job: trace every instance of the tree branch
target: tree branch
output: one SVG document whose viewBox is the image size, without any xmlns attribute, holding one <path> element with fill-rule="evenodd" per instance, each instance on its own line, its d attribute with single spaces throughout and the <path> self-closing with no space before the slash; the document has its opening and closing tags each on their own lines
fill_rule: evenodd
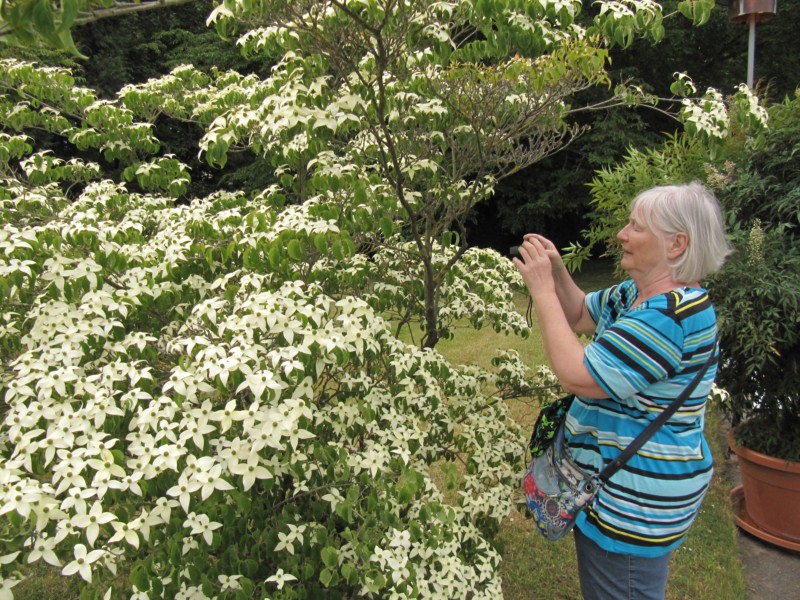
<svg viewBox="0 0 800 600">
<path fill-rule="evenodd" d="M 138 3 L 116 2 L 111 6 L 107 8 L 92 8 L 86 11 L 81 11 L 75 21 L 75 25 L 84 25 L 101 19 L 139 12 L 152 10 L 169 8 L 194 2 L 196 0 L 145 0 Z"/>
</svg>

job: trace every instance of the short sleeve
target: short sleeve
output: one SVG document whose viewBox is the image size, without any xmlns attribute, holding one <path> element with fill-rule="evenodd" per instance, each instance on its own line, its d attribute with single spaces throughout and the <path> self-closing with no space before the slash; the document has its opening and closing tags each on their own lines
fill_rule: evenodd
<svg viewBox="0 0 800 600">
<path fill-rule="evenodd" d="M 599 323 L 603 309 L 603 305 L 607 304 L 609 290 L 598 290 L 586 294 L 585 301 L 586 308 L 589 315 L 595 323 Z"/>
<path fill-rule="evenodd" d="M 684 333 L 680 325 L 669 314 L 657 309 L 643 308 L 631 312 L 618 318 L 585 348 L 584 363 L 591 374 L 611 398 L 621 402 L 657 382 L 673 376 L 680 366 L 683 352 Z"/>
</svg>

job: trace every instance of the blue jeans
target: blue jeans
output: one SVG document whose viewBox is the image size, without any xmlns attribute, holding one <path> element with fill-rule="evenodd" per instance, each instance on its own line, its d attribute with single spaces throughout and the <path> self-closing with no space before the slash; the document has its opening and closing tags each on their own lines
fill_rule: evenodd
<svg viewBox="0 0 800 600">
<path fill-rule="evenodd" d="M 575 528 L 574 533 L 577 555 L 580 584 L 584 600 L 664 600 L 668 573 L 670 554 L 654 558 L 607 552 Z"/>
</svg>

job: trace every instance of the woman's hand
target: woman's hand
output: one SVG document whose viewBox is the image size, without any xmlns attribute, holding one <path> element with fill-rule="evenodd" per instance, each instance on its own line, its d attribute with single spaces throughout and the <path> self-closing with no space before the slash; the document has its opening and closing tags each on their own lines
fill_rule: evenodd
<svg viewBox="0 0 800 600">
<path fill-rule="evenodd" d="M 552 242 L 537 234 L 526 234 L 523 244 L 519 246 L 520 258 L 514 258 L 513 263 L 521 274 L 528 289 L 534 298 L 542 292 L 555 292 L 555 284 L 553 272 L 556 267 L 554 262 L 563 266 L 560 255 Z"/>
<path fill-rule="evenodd" d="M 551 263 L 554 276 L 558 276 L 560 272 L 566 268 L 559 251 L 553 242 L 539 234 L 529 233 L 524 236 L 524 241 L 538 240 L 544 249 Z"/>
</svg>

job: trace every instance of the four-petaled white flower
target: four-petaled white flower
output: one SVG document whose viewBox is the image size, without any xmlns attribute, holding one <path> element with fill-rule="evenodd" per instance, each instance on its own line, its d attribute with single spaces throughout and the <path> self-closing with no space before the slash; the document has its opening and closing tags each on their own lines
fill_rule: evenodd
<svg viewBox="0 0 800 600">
<path fill-rule="evenodd" d="M 267 370 L 263 370 L 253 373 L 247 374 L 244 381 L 237 387 L 236 394 L 248 388 L 256 399 L 263 399 L 264 391 L 271 390 L 273 396 L 279 393 L 283 387 L 272 372 Z"/>
<path fill-rule="evenodd" d="M 89 545 L 94 547 L 94 543 L 100 532 L 100 525 L 106 524 L 116 520 L 116 516 L 112 513 L 104 512 L 100 501 L 96 501 L 88 513 L 78 513 L 70 519 L 70 523 L 75 527 L 84 529 Z"/>
<path fill-rule="evenodd" d="M 242 589 L 241 585 L 238 581 L 243 575 L 233 575 L 229 576 L 221 573 L 218 577 L 221 587 L 221 591 L 233 590 L 237 590 Z"/>
<path fill-rule="evenodd" d="M 205 500 L 216 490 L 220 490 L 225 491 L 234 489 L 234 486 L 222 478 L 222 465 L 217 463 L 210 467 L 201 471 L 196 477 L 200 484 L 201 498 Z"/>
<path fill-rule="evenodd" d="M 297 577 L 289 573 L 285 573 L 283 569 L 279 568 L 273 576 L 266 578 L 265 582 L 271 583 L 275 584 L 278 590 L 281 590 L 287 582 L 292 581 L 297 581 Z"/>
<path fill-rule="evenodd" d="M 33 506 L 41 500 L 42 496 L 42 492 L 40 488 L 32 482 L 30 483 L 20 481 L 11 486 L 0 495 L 3 502 L 0 508 L 0 515 L 10 512 L 15 510 L 21 516 L 27 518 L 30 514 Z"/>
<path fill-rule="evenodd" d="M 229 468 L 233 474 L 242 475 L 242 482 L 244 491 L 248 491 L 253 485 L 257 479 L 270 479 L 273 477 L 272 473 L 261 464 L 261 458 L 257 452 L 251 452 L 246 461 L 247 462 L 239 462 Z"/>
<path fill-rule="evenodd" d="M 0 573 L 0 600 L 13 600 L 14 596 L 11 589 L 21 582 L 22 580 L 12 577 L 4 578 Z"/>
<path fill-rule="evenodd" d="M 98 560 L 105 554 L 105 550 L 93 550 L 87 553 L 86 547 L 82 544 L 76 544 L 73 550 L 74 556 L 74 560 L 66 565 L 62 571 L 62 575 L 69 576 L 78 573 L 86 582 L 91 583 L 92 579 L 92 570 L 91 565 Z"/>
<path fill-rule="evenodd" d="M 198 480 L 189 480 L 185 472 L 180 476 L 176 485 L 167 490 L 167 494 L 170 496 L 177 497 L 183 510 L 188 513 L 192 493 L 200 489 L 202 485 Z"/>
<path fill-rule="evenodd" d="M 294 544 L 297 542 L 303 545 L 304 538 L 303 534 L 307 526 L 306 524 L 300 525 L 288 524 L 289 533 L 278 532 L 279 543 L 274 548 L 275 552 L 285 550 L 294 556 L 295 549 Z"/>
<path fill-rule="evenodd" d="M 124 540 L 133 547 L 138 549 L 140 542 L 138 534 L 135 528 L 136 522 L 132 523 L 124 523 L 120 521 L 114 521 L 110 523 L 116 532 L 108 540 L 109 544 Z"/>
<path fill-rule="evenodd" d="M 55 553 L 54 549 L 57 543 L 55 539 L 48 537 L 46 533 L 40 535 L 26 540 L 26 545 L 33 545 L 33 550 L 28 554 L 27 562 L 32 563 L 40 559 L 53 566 L 60 567 L 62 563 Z"/>
<path fill-rule="evenodd" d="M 208 545 L 212 545 L 213 535 L 213 531 L 222 527 L 221 523 L 210 521 L 208 515 L 191 512 L 183 524 L 183 526 L 190 529 L 190 535 L 202 535 Z"/>
</svg>

